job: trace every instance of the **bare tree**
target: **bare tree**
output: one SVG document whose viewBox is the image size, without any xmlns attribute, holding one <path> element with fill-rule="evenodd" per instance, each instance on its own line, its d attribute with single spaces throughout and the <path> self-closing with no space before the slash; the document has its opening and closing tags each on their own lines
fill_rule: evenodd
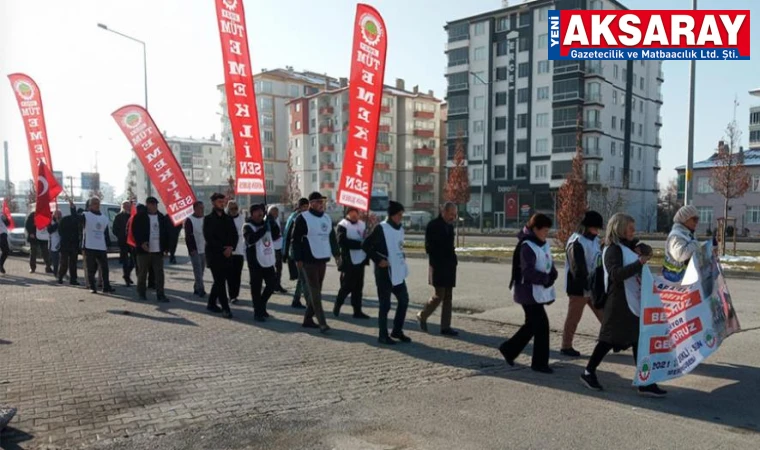
<svg viewBox="0 0 760 450">
<path fill-rule="evenodd" d="M 616 189 L 604 186 L 599 186 L 590 190 L 589 197 L 590 208 L 598 212 L 607 220 L 616 213 L 623 211 L 626 205 L 626 200 L 618 189 Z"/>
<path fill-rule="evenodd" d="M 287 205 L 295 205 L 301 197 L 300 187 L 293 166 L 293 152 L 291 148 L 289 152 L 289 156 L 287 164 L 287 180 L 281 201 Z"/>
<path fill-rule="evenodd" d="M 568 239 L 578 227 L 587 209 L 587 186 L 585 176 L 584 151 L 582 141 L 583 128 L 582 109 L 579 107 L 576 122 L 576 151 L 572 161 L 571 171 L 566 176 L 565 180 L 559 189 L 557 197 L 559 201 L 557 214 L 558 218 L 558 224 L 555 242 L 564 248 Z"/>
<path fill-rule="evenodd" d="M 643 224 L 647 232 L 651 232 L 655 228 L 657 224 L 658 210 L 658 204 L 649 204 L 644 207 L 642 212 L 643 218 L 644 223 Z"/>
<path fill-rule="evenodd" d="M 671 179 L 660 193 L 657 206 L 658 210 L 657 220 L 658 224 L 658 231 L 663 232 L 669 232 L 672 226 L 674 217 L 679 208 L 683 206 L 678 197 L 678 185 L 676 179 Z"/>
</svg>

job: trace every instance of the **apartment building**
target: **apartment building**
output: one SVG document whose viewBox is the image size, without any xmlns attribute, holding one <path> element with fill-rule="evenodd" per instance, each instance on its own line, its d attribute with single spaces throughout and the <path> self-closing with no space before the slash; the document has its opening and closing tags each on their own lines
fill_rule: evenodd
<svg viewBox="0 0 760 450">
<path fill-rule="evenodd" d="M 422 92 L 416 86 L 410 91 L 406 90 L 404 80 L 398 79 L 394 87 L 385 86 L 382 102 L 372 190 L 386 192 L 391 199 L 401 202 L 410 210 L 434 211 L 440 200 L 440 157 L 441 101 L 435 97 L 432 91 Z M 349 104 L 347 80 L 343 78 L 339 88 L 292 100 L 289 104 L 291 166 L 302 194 L 318 190 L 331 199 L 334 208 L 340 208 L 334 204 L 347 137 L 349 118 Z"/>
<path fill-rule="evenodd" d="M 335 89 L 339 87 L 339 80 L 327 76 L 307 71 L 298 72 L 288 65 L 285 69 L 265 70 L 253 76 L 254 80 L 265 173 L 267 195 L 269 199 L 280 199 L 285 191 L 287 185 L 289 129 L 287 105 L 292 99 L 311 95 L 327 89 Z M 224 83 L 217 87 L 221 95 L 222 144 L 224 148 L 234 148 L 229 118 Z"/>
<path fill-rule="evenodd" d="M 535 0 L 452 21 L 444 27 L 448 37 L 445 49 L 449 61 L 446 70 L 448 114 L 447 135 L 448 158 L 452 158 L 458 138 L 466 145 L 472 196 L 467 210 L 477 213 L 484 212 L 485 223 L 497 228 L 517 224 L 536 211 L 555 216 L 557 191 L 570 169 L 575 152 L 579 115 L 582 119 L 581 129 L 590 206 L 608 214 L 623 209 L 633 215 L 644 229 L 656 227 L 657 174 L 660 169 L 659 161 L 663 73 L 660 61 L 548 61 L 547 13 L 551 9 L 627 9 L 615 0 Z M 484 189 L 482 209 L 480 203 L 481 183 Z"/>
<path fill-rule="evenodd" d="M 760 149 L 760 105 L 751 106 L 749 113 L 749 147 L 751 150 L 756 149 Z M 760 88 L 749 91 L 750 95 L 757 97 L 760 97 Z"/>
</svg>

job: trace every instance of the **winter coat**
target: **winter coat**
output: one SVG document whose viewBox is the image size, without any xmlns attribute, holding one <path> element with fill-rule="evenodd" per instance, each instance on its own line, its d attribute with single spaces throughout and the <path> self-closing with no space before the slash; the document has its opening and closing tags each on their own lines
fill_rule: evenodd
<svg viewBox="0 0 760 450">
<path fill-rule="evenodd" d="M 136 253 L 141 254 L 149 253 L 142 248 L 143 243 L 150 243 L 150 220 L 148 212 L 136 214 L 133 220 L 132 227 L 132 232 L 136 245 Z M 170 247 L 169 223 L 166 216 L 159 212 L 157 214 L 158 218 L 160 249 L 160 253 L 168 252 Z"/>
<path fill-rule="evenodd" d="M 536 270 L 536 255 L 532 248 L 528 245 L 524 245 L 528 240 L 539 246 L 545 245 L 545 241 L 541 241 L 534 233 L 526 228 L 518 234 L 518 242 L 513 255 L 512 279 L 510 283 L 510 288 L 514 287 L 514 301 L 519 304 L 524 305 L 533 305 L 537 304 L 533 295 L 533 285 L 538 285 L 548 288 L 553 286 L 558 276 L 558 272 L 553 264 L 550 273 L 546 273 Z M 551 304 L 551 302 L 543 304 Z"/>
<path fill-rule="evenodd" d="M 700 244 L 694 237 L 692 231 L 682 224 L 676 223 L 669 234 L 665 244 L 665 254 L 663 270 L 664 277 L 670 281 L 676 282 L 680 282 L 685 274 L 685 270 L 693 254 L 699 252 L 700 248 Z"/>
<path fill-rule="evenodd" d="M 591 286 L 589 282 L 590 278 L 595 273 L 590 273 L 584 248 L 580 240 L 587 239 L 592 241 L 599 238 L 597 236 L 586 234 L 579 237 L 569 245 L 566 251 L 566 262 L 568 270 L 566 285 L 566 292 L 568 296 L 574 296 L 583 297 L 591 290 Z"/>
<path fill-rule="evenodd" d="M 455 249 L 455 237 L 453 225 L 447 223 L 440 214 L 437 218 L 429 222 L 426 229 L 425 238 L 425 249 L 428 256 L 430 272 L 430 277 L 429 282 L 433 287 L 451 288 L 455 287 L 458 262 Z"/>
<path fill-rule="evenodd" d="M 125 248 L 127 245 L 127 223 L 130 217 L 130 213 L 125 212 L 121 212 L 116 215 L 113 221 L 112 229 L 114 234 L 117 238 L 118 244 L 121 248 Z"/>
</svg>

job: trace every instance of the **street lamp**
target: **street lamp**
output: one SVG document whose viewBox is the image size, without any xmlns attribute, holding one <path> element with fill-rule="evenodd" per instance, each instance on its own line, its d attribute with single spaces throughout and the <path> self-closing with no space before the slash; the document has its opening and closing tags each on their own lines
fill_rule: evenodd
<svg viewBox="0 0 760 450">
<path fill-rule="evenodd" d="M 146 43 L 143 41 L 117 31 L 109 28 L 109 27 L 101 22 L 96 25 L 100 28 L 113 33 L 142 45 L 143 51 L 144 79 L 144 106 L 147 111 L 148 109 L 148 92 L 147 69 L 147 60 Z M 151 194 L 151 183 L 146 169 L 146 192 L 149 197 Z"/>
<path fill-rule="evenodd" d="M 691 205 L 694 194 L 693 167 L 694 163 L 694 154 L 695 100 L 695 81 L 696 63 L 693 58 L 690 63 L 690 68 L 689 72 L 690 76 L 689 85 L 689 113 L 688 136 L 687 161 L 687 165 L 685 173 L 685 184 L 684 205 Z M 692 9 L 697 10 L 697 0 L 692 0 Z"/>
<path fill-rule="evenodd" d="M 490 125 L 487 116 L 487 109 L 484 101 L 483 110 L 483 123 L 483 148 L 481 152 L 481 167 L 482 175 L 480 185 L 480 194 L 479 229 L 482 234 L 483 230 L 484 202 L 484 188 L 486 181 L 485 152 L 487 147 L 486 138 L 486 130 L 490 130 Z M 485 86 L 491 84 L 490 82 L 486 82 L 478 75 L 474 72 L 470 71 L 470 76 L 471 75 Z"/>
</svg>

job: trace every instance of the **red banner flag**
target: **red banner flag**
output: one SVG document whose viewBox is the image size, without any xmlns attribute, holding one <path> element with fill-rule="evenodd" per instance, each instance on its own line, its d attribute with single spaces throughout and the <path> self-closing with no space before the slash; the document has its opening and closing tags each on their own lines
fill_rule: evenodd
<svg viewBox="0 0 760 450">
<path fill-rule="evenodd" d="M 189 183 L 176 158 L 150 115 L 143 107 L 136 105 L 127 105 L 111 114 L 129 141 L 155 187 L 158 196 L 165 206 L 167 213 L 175 226 L 180 224 L 193 213 L 193 204 L 195 200 L 195 196 Z"/>
<path fill-rule="evenodd" d="M 30 168 L 36 185 L 39 162 L 45 163 L 51 172 L 53 169 L 44 116 L 43 107 L 40 90 L 34 80 L 25 74 L 17 73 L 8 76 L 19 106 L 26 132 L 31 164 Z"/>
<path fill-rule="evenodd" d="M 51 204 L 62 191 L 62 187 L 58 183 L 54 175 L 45 164 L 41 162 L 38 167 L 37 178 L 37 195 L 35 209 L 35 225 L 37 229 L 42 229 L 48 226 L 51 222 L 52 217 Z"/>
<path fill-rule="evenodd" d="M 136 242 L 132 233 L 132 226 L 133 220 L 136 214 L 137 203 L 131 201 L 131 208 L 130 217 L 127 224 L 127 244 L 132 247 L 136 247 Z"/>
<path fill-rule="evenodd" d="M 507 219 L 515 219 L 515 220 L 519 218 L 518 209 L 518 205 L 519 197 L 517 193 L 508 193 L 504 195 L 504 199 L 505 217 Z"/>
<path fill-rule="evenodd" d="M 8 229 L 11 230 L 15 229 L 15 223 L 13 219 L 11 210 L 7 198 L 3 198 L 3 205 L 2 212 L 8 221 Z"/>
<path fill-rule="evenodd" d="M 382 98 L 387 44 L 387 33 L 383 19 L 375 9 L 367 5 L 358 4 L 355 22 L 349 92 L 349 130 L 337 198 L 337 202 L 346 206 L 352 206 L 367 211 L 370 199 Z"/>
<path fill-rule="evenodd" d="M 242 0 L 216 0 L 216 7 L 222 50 L 225 79 L 225 88 L 228 111 L 235 149 L 236 163 L 236 177 L 235 194 L 266 195 L 258 117 L 248 44 L 244 10 Z"/>
</svg>

